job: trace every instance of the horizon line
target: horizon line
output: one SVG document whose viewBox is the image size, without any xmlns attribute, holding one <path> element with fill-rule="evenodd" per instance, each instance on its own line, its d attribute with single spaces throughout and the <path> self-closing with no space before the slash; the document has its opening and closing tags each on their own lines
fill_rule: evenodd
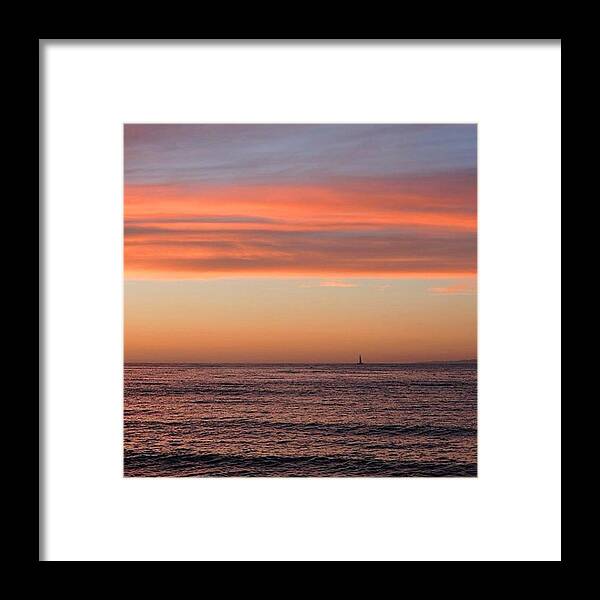
<svg viewBox="0 0 600 600">
<path fill-rule="evenodd" d="M 296 361 L 278 362 L 255 362 L 233 361 L 215 362 L 193 361 L 151 361 L 132 360 L 128 361 L 124 361 L 124 365 L 140 364 L 157 365 L 295 365 L 356 365 L 356 362 L 300 362 Z M 363 362 L 362 365 L 403 365 L 426 364 L 447 363 L 478 362 L 478 358 L 466 358 L 462 359 L 444 360 L 412 361 L 398 362 L 400 361 L 371 362 Z"/>
</svg>

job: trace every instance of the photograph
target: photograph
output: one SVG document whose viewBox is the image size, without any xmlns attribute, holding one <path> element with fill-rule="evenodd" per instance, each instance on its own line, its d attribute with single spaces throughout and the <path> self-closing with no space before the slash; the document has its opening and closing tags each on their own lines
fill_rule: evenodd
<svg viewBox="0 0 600 600">
<path fill-rule="evenodd" d="M 124 179 L 124 325 L 123 472 L 125 477 L 478 477 L 477 233 L 477 123 L 224 123 L 126 123 L 123 127 Z"/>
</svg>

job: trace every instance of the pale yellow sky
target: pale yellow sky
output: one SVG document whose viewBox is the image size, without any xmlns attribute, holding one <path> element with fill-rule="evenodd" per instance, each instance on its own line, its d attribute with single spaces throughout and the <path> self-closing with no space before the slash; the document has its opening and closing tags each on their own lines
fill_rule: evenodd
<svg viewBox="0 0 600 600">
<path fill-rule="evenodd" d="M 458 279 L 405 279 L 247 278 L 168 281 L 127 281 L 125 285 L 125 360 L 132 362 L 354 362 L 360 352 L 366 362 L 400 362 L 473 359 L 477 354 L 475 277 Z"/>
</svg>

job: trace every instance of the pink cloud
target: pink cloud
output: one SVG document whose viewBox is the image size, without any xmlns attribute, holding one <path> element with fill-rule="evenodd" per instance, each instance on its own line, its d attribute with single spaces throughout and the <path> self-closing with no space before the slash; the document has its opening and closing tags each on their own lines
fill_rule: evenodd
<svg viewBox="0 0 600 600">
<path fill-rule="evenodd" d="M 427 289 L 431 294 L 440 295 L 473 295 L 476 293 L 476 289 L 474 285 L 469 283 L 470 284 L 457 284 L 449 286 L 441 287 L 434 287 Z"/>
<path fill-rule="evenodd" d="M 332 287 L 349 288 L 358 287 L 358 285 L 353 283 L 333 281 L 322 281 L 324 282 L 320 282 L 319 286 L 322 287 Z"/>
</svg>

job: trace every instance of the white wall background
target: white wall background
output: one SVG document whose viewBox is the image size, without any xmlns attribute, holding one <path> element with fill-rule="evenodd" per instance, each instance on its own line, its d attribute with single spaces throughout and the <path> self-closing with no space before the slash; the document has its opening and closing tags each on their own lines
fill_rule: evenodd
<svg viewBox="0 0 600 600">
<path fill-rule="evenodd" d="M 559 45 L 365 44 L 351 45 L 101 44 L 46 42 L 42 48 L 45 71 L 45 336 L 45 525 L 45 560 L 560 560 L 560 282 L 561 90 Z M 480 345 L 479 474 L 478 479 L 128 479 L 122 477 L 122 130 L 123 122 L 478 122 L 479 128 L 479 341 Z"/>
</svg>

